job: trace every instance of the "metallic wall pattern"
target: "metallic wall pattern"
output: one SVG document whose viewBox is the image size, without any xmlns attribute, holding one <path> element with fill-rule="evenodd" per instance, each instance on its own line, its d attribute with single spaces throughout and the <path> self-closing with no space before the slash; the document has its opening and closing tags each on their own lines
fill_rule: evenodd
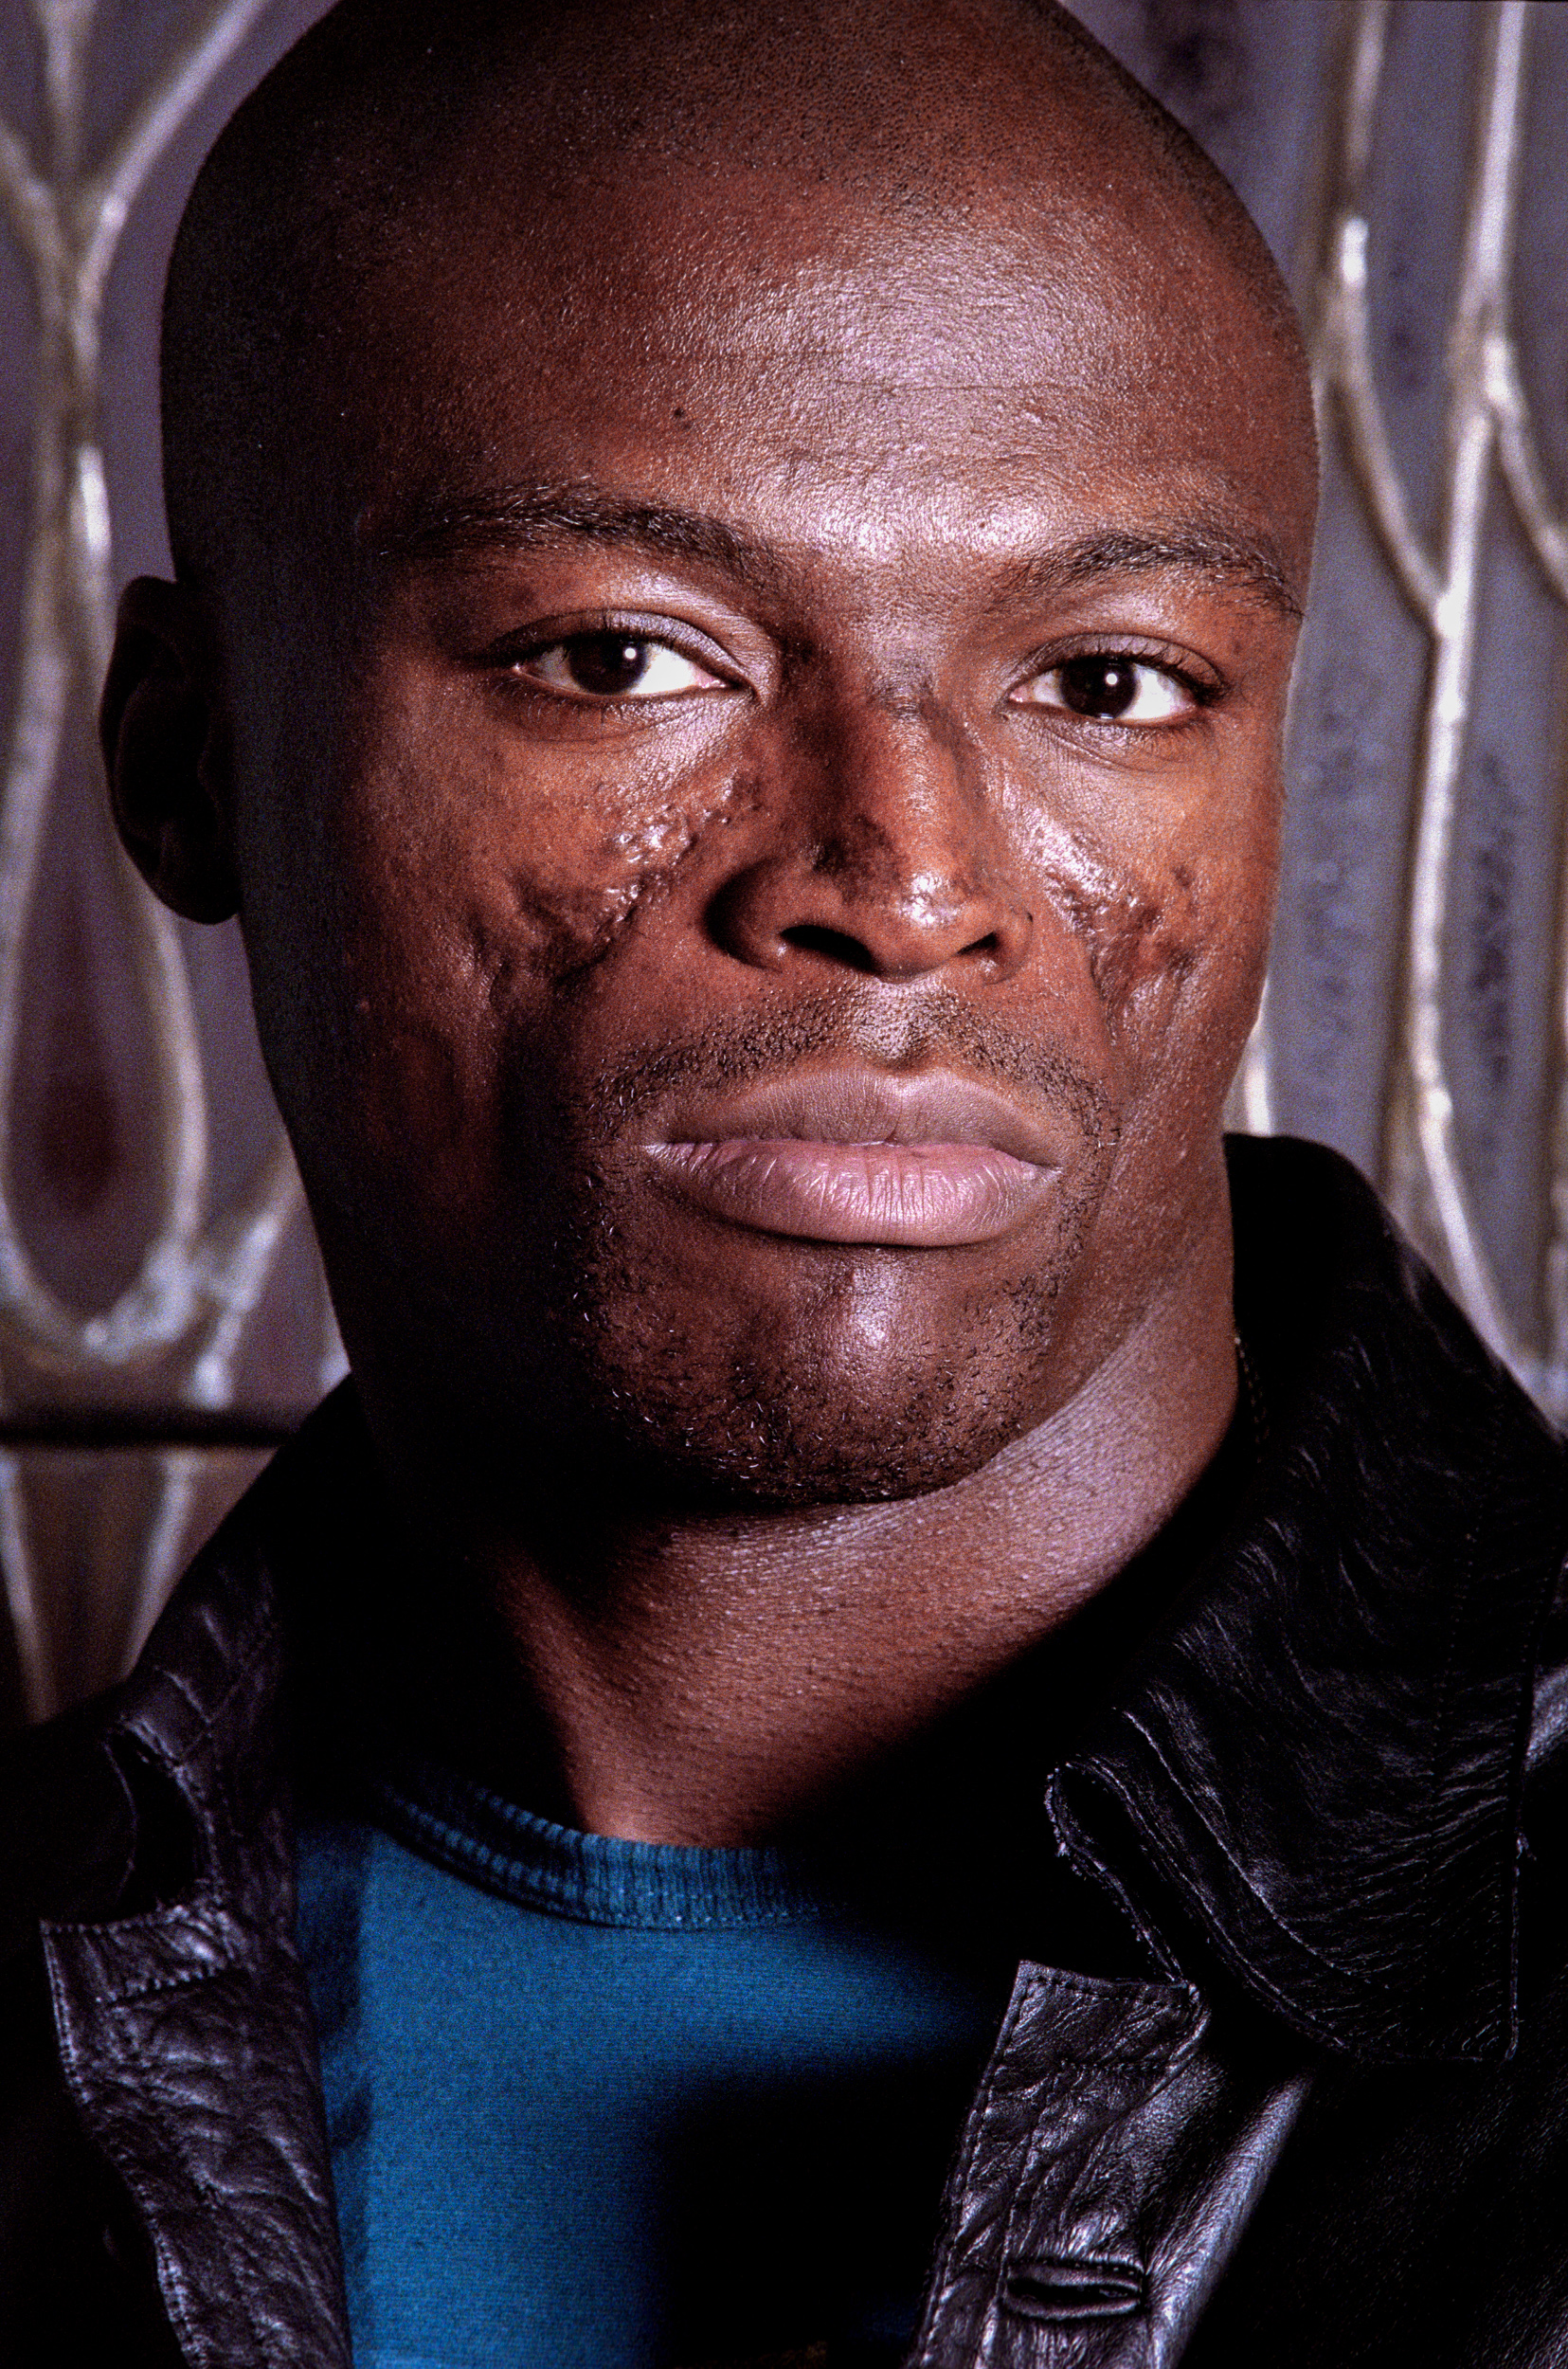
<svg viewBox="0 0 1568 2369">
<path fill-rule="evenodd" d="M 1568 1414 L 1568 1107 L 1564 1077 L 1563 671 L 1568 575 L 1568 12 L 1528 0 L 1083 0 L 1078 12 L 1196 132 L 1241 189 L 1293 281 L 1311 343 L 1325 443 L 1324 534 L 1291 717 L 1286 873 L 1269 994 L 1236 1094 L 1237 1123 L 1334 1141 L 1376 1179 L 1487 1337 L 1555 1415 Z M 0 1649 L 0 1724 L 74 1700 L 127 1664 L 185 1560 L 282 1430 L 342 1368 L 295 1173 L 254 1045 L 236 931 L 189 930 L 153 904 L 112 842 L 91 730 L 118 584 L 167 562 L 157 499 L 155 316 L 168 244 L 199 157 L 234 102 L 320 9 L 304 0 L 0 0 L 0 433 L 9 463 L 0 519 L 0 720 L 9 718 L 0 820 L 0 1559 L 9 1619 Z"/>
</svg>

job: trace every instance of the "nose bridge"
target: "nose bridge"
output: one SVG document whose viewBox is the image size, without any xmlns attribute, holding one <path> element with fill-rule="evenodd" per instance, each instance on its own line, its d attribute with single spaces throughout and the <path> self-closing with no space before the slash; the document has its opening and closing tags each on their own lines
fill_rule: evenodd
<svg viewBox="0 0 1568 2369">
<path fill-rule="evenodd" d="M 734 949 L 776 967 L 795 955 L 836 960 L 893 979 L 922 976 L 960 959 L 983 966 L 987 977 L 1012 972 L 1028 946 L 1029 917 L 1010 875 L 1000 821 L 978 738 L 920 672 L 823 684 L 791 719 L 780 754 L 775 852 L 735 887 L 726 908 Z"/>
<path fill-rule="evenodd" d="M 828 868 L 849 876 L 864 869 L 869 887 L 963 897 L 987 870 L 987 817 L 982 757 L 960 719 L 941 702 L 927 678 L 875 679 L 859 697 L 834 701 L 821 720 L 822 755 L 815 772 L 818 840 Z"/>
</svg>

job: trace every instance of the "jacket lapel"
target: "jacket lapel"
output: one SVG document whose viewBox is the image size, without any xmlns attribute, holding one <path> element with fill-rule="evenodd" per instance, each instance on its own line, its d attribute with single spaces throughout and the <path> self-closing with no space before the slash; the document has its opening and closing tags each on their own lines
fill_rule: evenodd
<svg viewBox="0 0 1568 2369">
<path fill-rule="evenodd" d="M 150 2238 L 166 2309 L 191 2369 L 349 2369 L 344 2304 L 312 2033 L 297 1963 L 273 1937 L 246 1928 L 213 1897 L 116 1925 L 45 1927 L 45 1946 L 64 2075 L 87 2129 L 128 2187 Z"/>
<path fill-rule="evenodd" d="M 268 1575 L 243 1526 L 230 1522 L 171 1606 L 106 1730 L 134 1799 L 152 1775 L 175 1790 L 197 1834 L 198 1878 L 177 1897 L 140 1913 L 41 1925 L 63 2076 L 86 2129 L 123 2181 L 146 2227 L 169 2319 L 192 2369 L 350 2369 L 346 2307 L 312 2020 L 294 1941 L 293 1841 L 279 1774 L 279 1646 Z"/>
</svg>

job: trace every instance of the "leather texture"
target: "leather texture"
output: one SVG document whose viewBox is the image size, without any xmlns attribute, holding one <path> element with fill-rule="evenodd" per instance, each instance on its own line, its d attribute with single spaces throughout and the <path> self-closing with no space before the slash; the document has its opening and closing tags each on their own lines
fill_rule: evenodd
<svg viewBox="0 0 1568 2369">
<path fill-rule="evenodd" d="M 1306 2077 L 1293 2063 L 1238 2062 L 1214 2044 L 1211 2014 L 1192 1986 L 1099 1979 L 1025 1964 L 962 2146 L 927 2318 L 914 2356 L 921 2368 L 983 2361 L 1000 2369 L 1034 2369 L 1034 2363 L 1154 2364 L 1179 2360 L 1301 2104 Z"/>
<path fill-rule="evenodd" d="M 1544 2369 L 1568 2349 L 1568 1627 L 1564 1452 L 1341 1161 L 1307 1145 L 1240 1141 L 1231 1147 L 1239 1325 L 1259 1381 L 1269 1435 L 1251 1488 L 1052 1777 L 1050 1814 L 1065 1859 L 1122 1912 L 1138 1970 L 1024 1965 L 954 2161 L 914 2369 L 1302 2369 L 1356 2362 Z M 350 2359 L 314 2041 L 293 1936 L 292 1795 L 328 1783 L 357 1721 L 353 1603 L 374 1578 L 374 1544 L 347 1476 L 364 1461 L 347 1392 L 312 1418 L 191 1568 L 126 1686 L 13 1745 L 0 1772 L 0 2359 L 334 2369 Z"/>
</svg>

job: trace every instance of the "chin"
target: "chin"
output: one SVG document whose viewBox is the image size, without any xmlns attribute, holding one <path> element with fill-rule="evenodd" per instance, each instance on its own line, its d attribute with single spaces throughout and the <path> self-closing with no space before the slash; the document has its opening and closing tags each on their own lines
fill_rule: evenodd
<svg viewBox="0 0 1568 2369">
<path fill-rule="evenodd" d="M 1049 1281 L 1032 1277 L 1004 1297 L 948 1310 L 946 1324 L 874 1323 L 875 1307 L 838 1308 L 839 1321 L 803 1330 L 755 1328 L 741 1348 L 671 1328 L 660 1358 L 622 1359 L 611 1345 L 628 1338 L 618 1327 L 578 1339 L 579 1363 L 570 1386 L 556 1390 L 551 1458 L 576 1466 L 602 1497 L 607 1484 L 633 1502 L 699 1510 L 792 1510 L 906 1499 L 953 1485 L 977 1472 L 1050 1411 L 1057 1301 Z"/>
<path fill-rule="evenodd" d="M 607 1459 L 614 1459 L 630 1498 L 699 1511 L 784 1510 L 878 1503 L 911 1498 L 959 1483 L 980 1470 L 1030 1425 L 1026 1414 L 1000 1420 L 990 1407 L 964 1409 L 950 1401 L 910 1399 L 870 1414 L 863 1402 L 851 1407 L 806 1391 L 775 1393 L 765 1405 L 738 1391 L 727 1404 L 713 1403 L 681 1422 L 676 1409 L 640 1408 L 637 1434 L 604 1439 L 588 1462 L 602 1480 Z"/>
</svg>

